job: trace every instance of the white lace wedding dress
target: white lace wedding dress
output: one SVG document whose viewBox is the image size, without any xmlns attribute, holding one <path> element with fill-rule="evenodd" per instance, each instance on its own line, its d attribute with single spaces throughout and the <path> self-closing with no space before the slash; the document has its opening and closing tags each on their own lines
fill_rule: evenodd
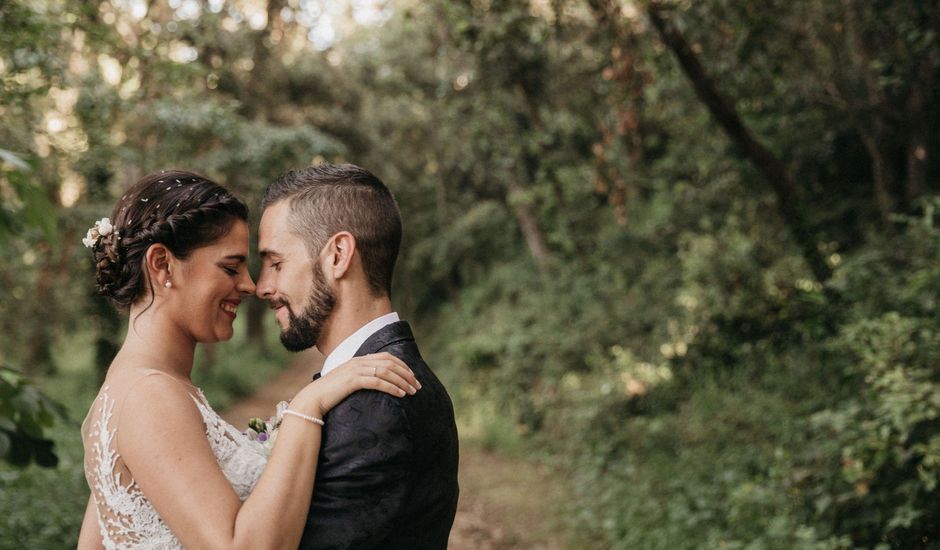
<svg viewBox="0 0 940 550">
<path fill-rule="evenodd" d="M 109 550 L 126 548 L 162 550 L 183 548 L 138 486 L 116 449 L 116 429 L 113 422 L 115 402 L 109 394 L 110 386 L 104 385 L 92 406 L 82 427 L 85 456 L 85 474 L 96 504 L 98 522 L 105 548 Z M 208 441 L 222 471 L 240 498 L 244 501 L 259 479 L 268 459 L 260 444 L 253 441 L 219 416 L 208 404 L 200 389 L 189 393 L 202 416 Z"/>
</svg>

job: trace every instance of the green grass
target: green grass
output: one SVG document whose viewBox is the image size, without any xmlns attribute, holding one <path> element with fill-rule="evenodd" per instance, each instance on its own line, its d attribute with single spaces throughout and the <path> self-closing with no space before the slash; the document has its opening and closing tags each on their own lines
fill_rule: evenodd
<svg viewBox="0 0 940 550">
<path fill-rule="evenodd" d="M 68 418 L 58 422 L 48 433 L 55 442 L 60 464 L 56 469 L 43 469 L 35 466 L 19 469 L 0 463 L 0 550 L 26 549 L 35 550 L 73 548 L 76 542 L 89 492 L 84 477 L 80 426 L 89 405 L 98 391 L 93 359 L 93 334 L 87 332 L 61 337 L 54 351 L 56 373 L 39 381 L 40 387 L 51 397 L 66 406 Z M 218 410 L 225 408 L 241 397 L 250 393 L 288 364 L 288 356 L 272 334 L 268 334 L 268 351 L 260 351 L 244 341 L 242 325 L 236 321 L 236 336 L 233 341 L 216 345 L 214 363 L 207 369 L 205 350 L 198 351 L 194 379 L 203 389 L 211 404 Z"/>
</svg>

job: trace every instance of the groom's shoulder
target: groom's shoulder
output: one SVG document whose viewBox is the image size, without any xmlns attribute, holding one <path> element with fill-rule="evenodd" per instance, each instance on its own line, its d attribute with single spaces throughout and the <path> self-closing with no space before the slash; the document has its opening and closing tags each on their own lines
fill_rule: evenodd
<svg viewBox="0 0 940 550">
<path fill-rule="evenodd" d="M 361 390 L 352 394 L 333 408 L 324 418 L 327 423 L 326 431 L 333 435 L 364 431 L 407 432 L 409 427 L 402 401 L 408 397 L 398 397 L 376 390 Z"/>
</svg>

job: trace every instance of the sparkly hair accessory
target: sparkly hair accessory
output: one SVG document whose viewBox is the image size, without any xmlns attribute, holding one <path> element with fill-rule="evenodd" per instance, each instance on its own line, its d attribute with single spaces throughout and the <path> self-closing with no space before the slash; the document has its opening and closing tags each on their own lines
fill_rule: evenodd
<svg viewBox="0 0 940 550">
<path fill-rule="evenodd" d="M 92 248 L 97 244 L 101 237 L 107 236 L 113 233 L 117 235 L 109 218 L 105 217 L 95 222 L 94 226 L 89 229 L 82 241 L 85 247 Z"/>
</svg>

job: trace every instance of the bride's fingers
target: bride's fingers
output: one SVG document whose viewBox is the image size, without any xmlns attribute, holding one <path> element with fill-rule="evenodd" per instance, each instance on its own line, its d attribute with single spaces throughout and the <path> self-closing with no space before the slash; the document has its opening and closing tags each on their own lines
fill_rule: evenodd
<svg viewBox="0 0 940 550">
<path fill-rule="evenodd" d="M 420 384 L 411 368 L 400 359 L 389 354 L 384 353 L 371 356 L 367 356 L 361 365 L 367 373 L 376 375 L 384 369 L 389 369 L 396 373 L 411 385 L 418 389 L 422 388 Z"/>
<path fill-rule="evenodd" d="M 376 354 L 368 355 L 363 358 L 371 364 L 382 365 L 390 363 L 398 366 L 410 372 L 411 370 L 403 360 L 386 352 Z"/>
<path fill-rule="evenodd" d="M 393 358 L 393 359 L 384 364 L 380 364 L 377 369 L 376 372 L 383 366 L 387 367 L 400 376 L 405 379 L 405 381 L 419 389 L 421 386 L 412 369 L 401 360 L 397 358 Z"/>
<path fill-rule="evenodd" d="M 381 391 L 395 396 L 402 397 L 406 395 L 406 390 L 398 386 L 379 377 L 368 376 L 359 378 L 365 389 L 369 389 Z"/>
<path fill-rule="evenodd" d="M 395 364 L 390 363 L 386 365 L 365 366 L 360 370 L 361 375 L 370 378 L 374 377 L 379 378 L 396 386 L 404 390 L 410 394 L 415 394 L 420 385 L 414 377 L 410 370 Z"/>
</svg>

